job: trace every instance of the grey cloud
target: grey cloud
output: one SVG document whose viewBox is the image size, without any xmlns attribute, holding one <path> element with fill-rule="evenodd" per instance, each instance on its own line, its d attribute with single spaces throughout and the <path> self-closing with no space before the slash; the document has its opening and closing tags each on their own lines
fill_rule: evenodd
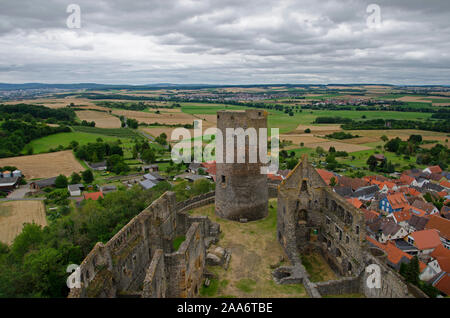
<svg viewBox="0 0 450 318">
<path fill-rule="evenodd" d="M 423 1 L 419 0 L 326 0 L 322 1 L 304 0 L 247 0 L 152 0 L 148 1 L 100 0 L 73 0 L 67 1 L 17 0 L 0 3 L 0 49 L 6 53 L 0 56 L 0 82 L 80 82 L 93 81 L 111 83 L 133 83 L 137 84 L 157 82 L 192 83 L 236 83 L 305 82 L 363 82 L 403 84 L 450 84 L 450 24 L 448 17 L 450 10 L 450 1 L 444 0 Z M 67 18 L 66 8 L 69 3 L 79 3 L 82 14 L 82 30 L 68 30 L 65 23 Z M 366 24 L 366 8 L 369 3 L 376 3 L 381 7 L 382 28 L 369 30 Z"/>
</svg>

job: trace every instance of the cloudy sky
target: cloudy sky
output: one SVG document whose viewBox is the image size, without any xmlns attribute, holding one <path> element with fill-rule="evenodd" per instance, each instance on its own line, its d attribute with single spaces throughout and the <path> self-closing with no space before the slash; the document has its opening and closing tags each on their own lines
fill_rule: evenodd
<svg viewBox="0 0 450 318">
<path fill-rule="evenodd" d="M 118 84 L 185 83 L 229 84 L 286 83 L 376 83 L 405 84 L 450 84 L 450 1 L 446 0 L 269 0 L 43 0 L 0 0 L 0 82 L 17 83 L 27 82 L 64 83 L 92 82 Z M 73 12 L 67 13 L 68 4 L 77 4 L 81 10 L 81 28 L 69 28 L 66 22 Z M 377 9 L 367 11 L 369 4 L 378 5 L 381 20 L 377 24 Z"/>
</svg>

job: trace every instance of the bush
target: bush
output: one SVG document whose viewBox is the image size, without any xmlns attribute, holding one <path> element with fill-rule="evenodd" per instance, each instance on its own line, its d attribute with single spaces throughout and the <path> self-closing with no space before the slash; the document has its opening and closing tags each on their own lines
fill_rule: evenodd
<svg viewBox="0 0 450 318">
<path fill-rule="evenodd" d="M 66 188 L 68 184 L 68 180 L 67 177 L 61 174 L 56 178 L 55 183 L 55 187 L 60 189 L 61 188 Z"/>
</svg>

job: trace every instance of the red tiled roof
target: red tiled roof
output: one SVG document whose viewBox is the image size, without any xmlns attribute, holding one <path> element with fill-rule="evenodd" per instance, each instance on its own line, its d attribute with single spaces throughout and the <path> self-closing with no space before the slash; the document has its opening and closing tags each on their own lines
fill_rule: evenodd
<svg viewBox="0 0 450 318">
<path fill-rule="evenodd" d="M 440 182 L 440 185 L 446 188 L 450 188 L 450 182 L 448 180 L 444 180 Z"/>
<path fill-rule="evenodd" d="M 442 198 L 446 197 L 448 194 L 446 191 L 443 191 L 436 193 Z"/>
<path fill-rule="evenodd" d="M 212 162 L 205 162 L 201 163 L 201 166 L 205 168 L 207 173 L 210 175 L 215 176 L 216 174 L 216 162 L 214 161 L 210 161 Z"/>
<path fill-rule="evenodd" d="M 450 250 L 446 248 L 442 245 L 441 245 L 437 247 L 436 247 L 432 253 L 430 255 L 438 261 L 439 265 L 443 271 L 450 273 Z"/>
<path fill-rule="evenodd" d="M 394 193 L 396 194 L 389 195 L 387 196 L 387 200 L 388 200 L 393 210 L 394 209 L 399 209 L 403 208 L 409 204 L 406 198 L 403 193 Z"/>
<path fill-rule="evenodd" d="M 356 190 L 362 187 L 368 186 L 370 185 L 367 181 L 360 178 L 352 178 L 345 176 L 340 176 L 338 179 L 339 182 L 337 183 L 341 186 L 345 186 L 353 188 L 352 189 L 352 190 Z"/>
<path fill-rule="evenodd" d="M 86 191 L 83 195 L 85 200 L 91 199 L 95 201 L 96 200 L 97 200 L 101 197 L 103 198 L 104 197 L 102 192 L 98 192 L 86 193 Z"/>
<path fill-rule="evenodd" d="M 358 198 L 349 198 L 346 200 L 357 208 L 359 209 L 363 204 Z"/>
<path fill-rule="evenodd" d="M 449 220 L 437 215 L 432 215 L 429 220 L 425 228 L 428 229 L 436 229 L 439 233 L 440 236 L 450 240 L 450 220 Z"/>
<path fill-rule="evenodd" d="M 373 181 L 377 181 L 381 182 L 388 181 L 389 179 L 383 176 L 375 175 L 371 175 L 373 176 L 366 176 L 362 179 L 366 180 L 366 181 L 371 183 Z"/>
<path fill-rule="evenodd" d="M 442 173 L 442 168 L 441 170 L 440 166 L 436 165 L 437 166 L 431 166 L 427 168 L 432 172 L 430 173 Z"/>
<path fill-rule="evenodd" d="M 416 215 L 422 217 L 423 217 L 427 215 L 427 212 L 419 208 L 409 205 L 407 205 L 403 210 L 403 211 L 407 211 L 411 213 L 411 215 Z"/>
<path fill-rule="evenodd" d="M 389 241 L 387 244 L 383 244 L 379 242 L 368 236 L 367 235 L 366 240 L 370 242 L 379 248 L 385 251 L 387 255 L 388 260 L 392 263 L 394 264 L 398 264 L 401 260 L 404 257 L 408 259 L 409 260 L 413 258 L 414 257 L 410 255 L 396 247 L 395 244 Z"/>
<path fill-rule="evenodd" d="M 442 277 L 438 282 L 434 284 L 434 288 L 435 287 L 439 290 L 447 295 L 450 295 L 450 273 L 445 273 Z"/>
<path fill-rule="evenodd" d="M 282 176 L 278 175 L 271 174 L 267 174 L 267 177 L 270 179 L 275 181 L 280 180 L 280 181 L 283 180 Z"/>
<path fill-rule="evenodd" d="M 407 195 L 409 195 L 413 197 L 419 196 L 421 193 L 417 190 L 413 188 L 407 187 L 402 187 L 398 190 L 401 192 Z"/>
<path fill-rule="evenodd" d="M 402 174 L 400 178 L 400 182 L 401 181 L 409 185 L 416 179 L 412 177 L 405 174 Z"/>
<path fill-rule="evenodd" d="M 395 219 L 397 222 L 398 223 L 406 221 L 408 221 L 412 216 L 411 212 L 407 209 L 403 209 L 402 211 L 394 212 L 392 214 L 393 217 L 395 217 Z"/>
<path fill-rule="evenodd" d="M 364 213 L 366 222 L 368 221 L 372 221 L 378 218 L 380 215 L 379 213 L 373 210 L 362 209 Z"/>
<path fill-rule="evenodd" d="M 423 201 L 419 199 L 416 199 L 412 204 L 413 207 L 416 208 L 420 209 L 427 212 L 428 214 L 432 212 L 432 211 L 436 209 L 436 208 L 433 204 L 426 202 Z"/>
<path fill-rule="evenodd" d="M 331 179 L 334 177 L 337 184 L 337 178 L 332 172 L 322 169 L 316 169 L 316 170 L 324 181 L 325 181 L 326 184 L 330 185 Z"/>
<path fill-rule="evenodd" d="M 423 250 L 435 248 L 440 245 L 442 245 L 437 231 L 438 230 L 431 229 L 427 230 L 417 231 L 410 234 L 410 235 L 414 240 L 414 244 L 419 250 Z"/>
</svg>

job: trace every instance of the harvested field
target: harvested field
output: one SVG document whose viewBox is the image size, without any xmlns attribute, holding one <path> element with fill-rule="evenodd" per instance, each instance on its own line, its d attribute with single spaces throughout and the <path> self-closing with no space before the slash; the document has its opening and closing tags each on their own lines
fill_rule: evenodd
<svg viewBox="0 0 450 318">
<path fill-rule="evenodd" d="M 45 209 L 42 201 L 9 201 L 0 203 L 0 241 L 6 244 L 10 245 L 16 236 L 21 233 L 24 223 L 35 223 L 39 225 L 46 226 L 47 222 L 45 215 Z"/>
<path fill-rule="evenodd" d="M 359 137 L 357 138 L 345 139 L 345 143 L 356 144 L 363 144 L 377 142 L 381 140 L 379 138 L 371 137 Z"/>
<path fill-rule="evenodd" d="M 74 172 L 78 172 L 84 170 L 80 163 L 76 160 L 71 150 L 63 151 L 51 153 L 5 158 L 0 159 L 0 166 L 15 166 L 22 171 L 22 172 L 28 180 L 40 178 L 48 178 L 57 176 L 61 174 L 68 176 Z"/>
<path fill-rule="evenodd" d="M 83 98 L 68 97 L 64 98 L 42 98 L 25 100 L 15 101 L 8 101 L 3 104 L 17 104 L 21 103 L 37 105 L 45 106 L 51 108 L 63 108 L 73 103 L 78 107 L 82 106 L 86 107 L 91 108 L 95 107 L 95 105 L 91 100 Z"/>
<path fill-rule="evenodd" d="M 368 150 L 372 149 L 373 148 L 367 146 L 355 144 L 343 143 L 345 142 L 327 141 L 329 142 L 312 143 L 306 144 L 305 142 L 305 147 L 310 148 L 315 148 L 319 146 L 323 148 L 324 150 L 328 151 L 330 147 L 334 147 L 337 151 L 345 151 L 350 153 L 359 151 Z"/>
<path fill-rule="evenodd" d="M 312 134 L 319 135 L 325 135 L 330 134 L 334 132 L 338 132 L 343 130 L 342 129 L 339 125 L 334 124 L 326 125 L 304 125 L 302 124 L 298 126 L 297 127 L 293 133 L 304 133 L 305 130 L 309 128 L 310 129 Z"/>
<path fill-rule="evenodd" d="M 113 113 L 117 115 L 135 119 L 139 122 L 150 124 L 154 123 L 174 125 L 175 124 L 192 124 L 195 117 L 189 114 L 184 113 L 180 111 L 171 113 L 162 113 L 160 114 L 144 112 L 136 111 L 125 110 L 119 109 L 121 110 L 113 110 Z"/>
<path fill-rule="evenodd" d="M 298 145 L 303 142 L 305 145 L 308 144 L 318 143 L 325 142 L 328 140 L 326 139 L 318 137 L 317 137 L 311 134 L 300 134 L 296 135 L 292 134 L 284 134 L 279 137 L 281 141 L 286 140 L 291 141 L 296 145 Z"/>
<path fill-rule="evenodd" d="M 89 122 L 93 120 L 96 124 L 95 126 L 99 128 L 120 128 L 121 124 L 120 119 L 116 117 L 111 115 L 108 113 L 97 111 L 85 110 L 87 111 L 76 111 L 76 114 L 80 120 L 85 120 Z"/>
</svg>

